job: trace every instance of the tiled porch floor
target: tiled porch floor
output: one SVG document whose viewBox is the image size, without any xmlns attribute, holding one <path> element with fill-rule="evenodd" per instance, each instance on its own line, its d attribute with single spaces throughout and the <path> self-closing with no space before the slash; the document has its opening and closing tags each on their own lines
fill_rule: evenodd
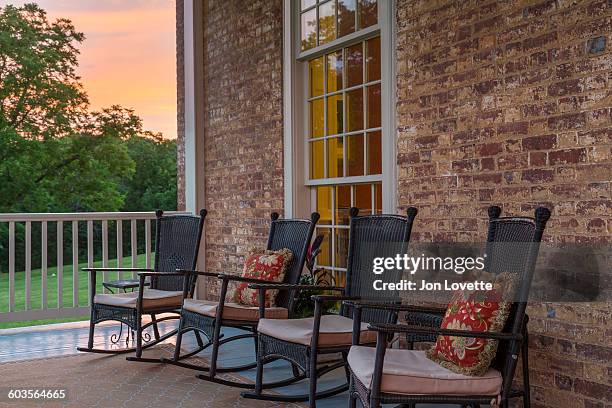
<svg viewBox="0 0 612 408">
<path fill-rule="evenodd" d="M 0 330 L 0 363 L 25 360 L 77 354 L 76 346 L 86 346 L 88 335 L 88 322 L 77 322 L 28 328 Z M 226 349 L 232 353 L 220 351 L 220 364 L 231 364 L 242 363 L 253 359 L 252 339 L 246 339 L 235 343 L 235 346 L 228 345 Z M 97 347 L 107 347 L 111 344 L 110 339 L 112 334 L 116 333 L 118 326 L 114 324 L 105 324 L 96 328 L 94 342 Z M 265 376 L 266 380 L 270 380 L 286 378 L 290 372 L 289 365 L 284 362 L 280 361 L 266 366 Z M 321 408 L 343 407 L 347 406 L 347 397 L 345 393 L 337 396 L 318 401 L 317 406 Z M 324 377 L 319 383 L 321 389 L 338 384 L 345 376 L 341 369 Z M 291 393 L 306 393 L 308 384 L 302 382 L 277 391 Z M 191 334 L 184 337 L 183 345 L 187 350 L 195 346 L 195 339 Z M 160 324 L 161 335 L 175 328 L 175 322 L 164 322 Z M 448 405 L 419 405 L 418 408 L 450 408 L 456 406 Z M 252 370 L 241 373 L 244 377 L 254 380 L 255 372 Z M 173 343 L 175 339 L 171 338 L 165 342 Z M 238 389 L 235 396 L 240 399 Z M 130 364 L 138 364 L 126 362 L 126 366 Z M 209 353 L 205 350 L 204 355 Z"/>
</svg>

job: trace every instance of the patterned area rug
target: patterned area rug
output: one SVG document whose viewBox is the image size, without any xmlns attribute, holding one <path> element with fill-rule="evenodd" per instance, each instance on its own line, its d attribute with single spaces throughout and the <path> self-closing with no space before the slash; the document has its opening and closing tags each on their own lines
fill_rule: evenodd
<svg viewBox="0 0 612 408">
<path fill-rule="evenodd" d="M 303 406 L 296 404 L 285 404 L 243 399 L 239 396 L 240 390 L 196 379 L 194 371 L 170 365 L 131 362 L 125 361 L 125 355 L 105 355 L 84 353 L 78 355 L 0 364 L 0 407 L 102 407 L 149 408 L 164 407 L 193 408 L 288 407 L 296 408 Z M 18 389 L 65 389 L 67 397 L 64 401 L 14 399 L 10 400 L 7 395 L 11 388 Z M 144 352 L 146 357 L 171 356 L 171 348 L 166 346 Z M 193 358 L 189 361 L 198 364 L 197 358 Z"/>
</svg>

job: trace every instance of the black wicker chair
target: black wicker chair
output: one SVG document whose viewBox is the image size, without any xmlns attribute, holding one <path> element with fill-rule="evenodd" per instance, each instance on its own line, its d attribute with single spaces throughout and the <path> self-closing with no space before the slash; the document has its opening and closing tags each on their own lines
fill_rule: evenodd
<svg viewBox="0 0 612 408">
<path fill-rule="evenodd" d="M 516 273 L 519 283 L 517 295 L 503 332 L 478 332 L 442 329 L 438 326 L 413 325 L 371 324 L 369 329 L 378 333 L 376 350 L 356 346 L 349 354 L 349 367 L 351 374 L 349 407 L 355 407 L 357 398 L 367 407 L 379 407 L 383 404 L 392 403 L 410 407 L 418 403 L 437 403 L 458 404 L 464 407 L 477 408 L 498 398 L 501 408 L 508 408 L 509 399 L 521 397 L 526 408 L 530 406 L 528 372 L 528 342 L 526 326 L 528 319 L 525 310 L 541 239 L 551 211 L 542 207 L 535 210 L 535 218 L 519 217 L 499 218 L 500 207 L 491 207 L 489 211 L 491 223 L 488 236 L 487 253 L 490 258 L 489 271 L 497 273 L 504 272 Z M 443 395 L 435 392 L 427 393 L 427 386 L 399 393 L 397 389 L 389 392 L 390 375 L 401 375 L 402 384 L 414 384 L 416 380 L 411 370 L 407 370 L 402 374 L 387 372 L 384 366 L 405 359 L 411 363 L 410 369 L 416 370 L 417 361 L 424 361 L 436 368 L 437 364 L 425 359 L 423 351 L 405 350 L 387 350 L 389 336 L 395 333 L 401 333 L 435 339 L 436 335 L 445 335 L 472 338 L 482 338 L 497 339 L 500 343 L 492 366 L 501 376 L 501 391 L 474 393 L 467 384 L 462 392 Z M 522 389 L 511 389 L 519 353 L 522 359 L 524 380 Z M 436 311 L 407 305 L 390 305 L 384 307 L 388 310 L 405 311 L 426 314 Z M 378 308 L 382 306 L 353 302 L 352 305 L 358 309 Z M 464 381 L 465 377 L 457 375 L 456 381 Z M 385 361 L 385 354 L 394 354 Z M 428 373 L 437 382 L 436 374 Z M 472 377 L 477 381 L 484 380 L 480 377 Z M 494 245 L 500 242 L 505 244 Z"/>
<path fill-rule="evenodd" d="M 154 269 L 142 268 L 84 268 L 90 275 L 91 316 L 88 343 L 87 347 L 79 347 L 78 351 L 113 354 L 135 352 L 137 357 L 131 359 L 160 362 L 158 359 L 141 359 L 143 349 L 150 347 L 176 334 L 176 329 L 160 337 L 158 327 L 159 322 L 177 318 L 183 299 L 184 275 L 175 270 L 196 267 L 201 237 L 207 210 L 200 210 L 200 216 L 180 215 L 164 216 L 162 210 L 156 210 L 156 236 Z M 128 347 L 117 349 L 97 349 L 93 347 L 95 325 L 106 320 L 118 321 L 128 326 L 128 330 L 135 332 L 136 347 Z M 110 294 L 96 294 L 96 284 L 97 272 L 107 272 L 109 271 L 137 272 L 139 276 L 139 287 L 137 292 Z M 191 277 L 187 283 L 188 290 L 186 296 L 192 296 L 195 288 L 195 278 Z M 150 341 L 150 335 L 143 330 L 153 326 L 154 340 Z M 151 321 L 143 325 L 142 315 L 151 315 Z M 159 319 L 155 316 L 162 313 L 176 313 L 176 316 L 170 315 Z M 150 289 L 145 288 L 145 278 L 150 278 Z M 143 346 L 143 339 L 147 342 Z"/>
<path fill-rule="evenodd" d="M 316 295 L 311 298 L 315 301 L 314 317 L 281 321 L 270 319 L 261 319 L 259 325 L 258 359 L 256 384 L 254 392 L 245 392 L 241 395 L 246 398 L 286 402 L 309 401 L 310 407 L 316 407 L 316 399 L 332 396 L 348 390 L 348 371 L 347 383 L 317 393 L 317 381 L 319 377 L 337 368 L 346 367 L 346 357 L 353 341 L 363 344 L 374 342 L 374 336 L 369 336 L 364 322 L 375 323 L 395 323 L 398 317 L 395 310 L 369 310 L 362 314 L 353 312 L 353 308 L 343 304 L 338 315 L 322 315 L 322 302 L 338 302 L 344 300 L 366 298 L 393 304 L 400 301 L 399 296 L 384 292 L 381 300 L 381 293 L 374 290 L 372 283 L 376 278 L 372 271 L 373 260 L 377 257 L 391 257 L 406 251 L 417 209 L 410 207 L 406 217 L 398 215 L 374 215 L 358 216 L 358 208 L 350 208 L 350 224 L 348 257 L 345 288 L 332 287 L 327 289 L 342 293 L 338 295 Z M 284 395 L 263 393 L 263 367 L 266 362 L 278 358 L 288 360 L 293 364 L 295 373 L 295 365 L 309 380 L 309 393 L 304 395 Z M 323 365 L 317 363 L 319 355 L 341 353 L 342 360 Z M 278 288 L 278 286 L 256 284 L 251 287 L 260 289 L 259 296 L 263 299 L 266 289 Z M 388 271 L 387 278 L 398 280 L 401 276 L 402 271 Z M 309 285 L 295 285 L 292 287 L 301 290 L 311 290 L 318 287 Z"/>
<path fill-rule="evenodd" d="M 533 234 L 533 226 L 531 222 L 520 217 L 500 217 L 502 209 L 498 206 L 492 206 L 488 208 L 489 224 L 485 252 L 485 270 L 495 274 L 507 271 L 513 271 L 520 272 L 524 269 L 528 254 L 520 243 L 530 242 L 534 239 Z M 409 312 L 405 314 L 405 320 L 408 325 L 431 327 L 440 327 L 446 308 L 431 308 L 429 312 Z M 408 333 L 405 336 L 409 349 L 413 348 L 414 343 L 421 342 L 432 342 L 436 341 L 436 335 Z"/>
<path fill-rule="evenodd" d="M 183 305 L 174 357 L 170 359 L 163 359 L 164 362 L 196 370 L 208 372 L 197 376 L 201 379 L 221 384 L 244 388 L 253 388 L 252 384 L 243 383 L 218 377 L 217 373 L 237 372 L 255 368 L 257 363 L 253 362 L 238 366 L 228 367 L 219 367 L 217 360 L 220 346 L 233 341 L 251 337 L 255 339 L 255 347 L 257 347 L 257 329 L 260 313 L 263 317 L 263 308 L 269 313 L 276 314 L 276 318 L 285 319 L 291 316 L 294 308 L 295 290 L 291 288 L 280 290 L 276 298 L 276 307 L 265 308 L 260 296 L 261 308 L 249 307 L 226 301 L 229 283 L 269 283 L 269 281 L 247 278 L 239 276 L 198 271 L 183 271 L 187 276 L 202 275 L 218 279 L 220 286 L 219 301 L 186 299 Z M 279 219 L 279 213 L 272 213 L 270 230 L 267 246 L 268 250 L 290 249 L 294 255 L 285 275 L 283 283 L 294 284 L 299 282 L 305 264 L 308 251 L 316 224 L 320 216 L 315 211 L 309 220 L 301 219 Z M 182 336 L 189 331 L 204 334 L 209 341 L 204 345 L 197 336 L 198 348 L 181 355 Z M 210 366 L 200 366 L 181 361 L 200 352 L 212 345 L 212 353 Z M 225 337 L 221 332 L 222 327 L 242 329 L 245 333 Z M 276 386 L 291 383 L 301 378 L 286 380 L 269 385 Z"/>
</svg>

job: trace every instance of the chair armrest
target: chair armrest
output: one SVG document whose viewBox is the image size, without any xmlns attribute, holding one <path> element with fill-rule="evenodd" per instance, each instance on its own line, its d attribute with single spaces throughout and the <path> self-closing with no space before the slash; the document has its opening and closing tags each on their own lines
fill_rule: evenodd
<svg viewBox="0 0 612 408">
<path fill-rule="evenodd" d="M 504 340 L 522 340 L 523 336 L 520 334 L 497 332 L 477 332 L 461 330 L 454 330 L 430 327 L 429 327 L 395 324 L 387 324 L 382 323 L 378 324 L 370 324 L 367 329 L 379 332 L 394 333 L 428 334 L 433 334 L 451 336 L 473 338 L 482 338 Z"/>
<path fill-rule="evenodd" d="M 120 271 L 127 272 L 151 272 L 155 271 L 151 268 L 137 268 L 125 267 L 127 268 L 120 267 L 122 268 L 116 267 L 86 267 L 81 269 L 84 271 L 91 272 L 97 272 L 95 271 L 104 272 L 110 272 L 117 271 L 122 272 Z"/>
<path fill-rule="evenodd" d="M 310 285 L 300 284 L 276 283 L 267 281 L 267 283 L 252 283 L 248 285 L 249 288 L 256 289 L 284 289 L 307 290 L 323 290 L 338 291 L 342 291 L 345 289 L 343 287 L 331 286 Z"/>
<path fill-rule="evenodd" d="M 149 271 L 145 272 L 138 272 L 138 275 L 141 276 L 181 276 L 185 275 L 184 273 L 180 272 L 166 272 L 152 271 Z"/>
<path fill-rule="evenodd" d="M 358 300 L 361 298 L 357 296 L 332 295 L 314 295 L 310 297 L 313 301 L 321 303 L 321 302 L 332 301 L 341 301 Z"/>
<path fill-rule="evenodd" d="M 195 270 L 191 270 L 177 269 L 176 272 L 187 275 L 196 275 L 200 276 L 213 277 L 217 278 L 220 274 L 219 273 L 202 271 Z"/>
<path fill-rule="evenodd" d="M 246 278 L 241 276 L 233 275 L 222 274 L 218 274 L 217 277 L 222 280 L 225 281 L 234 281 L 247 283 L 251 283 L 256 284 L 254 283 L 263 284 L 269 284 L 272 282 L 265 280 L 253 278 Z"/>
<path fill-rule="evenodd" d="M 398 311 L 417 312 L 423 313 L 442 314 L 446 312 L 447 308 L 441 308 L 420 306 L 412 305 L 376 302 L 375 301 L 357 300 L 349 300 L 343 302 L 352 307 L 373 309 L 390 310 Z"/>
</svg>

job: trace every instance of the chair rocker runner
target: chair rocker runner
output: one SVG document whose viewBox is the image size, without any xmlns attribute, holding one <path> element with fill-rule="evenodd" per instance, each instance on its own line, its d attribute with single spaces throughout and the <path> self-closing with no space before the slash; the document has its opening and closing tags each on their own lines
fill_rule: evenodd
<svg viewBox="0 0 612 408">
<path fill-rule="evenodd" d="M 355 342 L 348 355 L 350 375 L 349 407 L 354 408 L 358 398 L 365 408 L 377 408 L 384 404 L 399 404 L 411 408 L 420 403 L 458 404 L 463 407 L 480 408 L 481 404 L 497 403 L 502 408 L 508 408 L 510 398 L 522 398 L 524 408 L 530 408 L 530 402 L 527 351 L 527 322 L 526 307 L 541 240 L 550 211 L 542 207 L 536 209 L 535 218 L 521 217 L 499 217 L 500 207 L 493 207 L 489 210 L 490 220 L 487 248 L 487 253 L 490 258 L 489 271 L 499 276 L 503 273 L 517 282 L 516 296 L 512 299 L 508 317 L 501 331 L 485 331 L 453 330 L 438 326 L 387 324 L 373 323 L 368 328 L 377 334 L 376 348 L 360 346 Z M 424 351 L 405 349 L 388 349 L 388 338 L 397 333 L 436 339 L 438 335 L 477 339 L 493 339 L 499 342 L 495 356 L 488 370 L 481 376 L 469 376 L 452 371 L 427 358 Z M 408 305 L 387 305 L 386 308 L 402 312 L 427 314 L 435 311 Z M 519 355 L 523 364 L 523 389 L 513 389 L 512 385 Z M 351 302 L 357 310 L 377 309 L 381 306 L 357 302 Z M 504 243 L 498 247 L 494 243 Z"/>
<path fill-rule="evenodd" d="M 358 216 L 358 208 L 351 208 L 347 267 L 345 288 L 325 288 L 340 293 L 339 295 L 316 295 L 312 297 L 315 303 L 314 318 L 280 320 L 261 318 L 258 327 L 258 359 L 255 391 L 241 393 L 244 398 L 288 402 L 309 401 L 309 407 L 315 407 L 317 398 L 324 398 L 346 391 L 348 387 L 347 355 L 352 343 L 371 344 L 375 340 L 365 323 L 396 323 L 397 311 L 378 310 L 356 314 L 354 308 L 343 303 L 338 315 L 322 315 L 322 302 L 334 302 L 364 298 L 377 300 L 391 304 L 399 302 L 399 297 L 389 292 L 382 293 L 375 291 L 372 284 L 374 279 L 378 279 L 372 272 L 373 259 L 377 257 L 393 257 L 406 251 L 417 209 L 412 207 L 407 210 L 407 216 L 393 215 L 372 215 Z M 263 377 L 265 363 L 278 358 L 287 360 L 309 379 L 309 393 L 304 395 L 286 395 L 263 393 L 264 386 Z M 317 381 L 319 377 L 339 367 L 345 367 L 347 383 L 317 393 Z M 259 289 L 260 300 L 265 297 L 265 291 L 285 287 L 292 287 L 296 290 L 306 290 L 321 289 L 321 286 L 297 285 L 254 284 L 250 287 Z M 338 363 L 318 364 L 318 355 L 338 353 L 343 357 Z M 387 278 L 397 280 L 401 275 L 401 270 L 387 271 Z M 260 315 L 268 312 L 262 309 Z"/>
<path fill-rule="evenodd" d="M 161 210 L 156 210 L 156 227 L 155 264 L 154 269 L 146 268 L 83 268 L 90 273 L 90 297 L 91 311 L 89 335 L 87 347 L 78 347 L 77 351 L 98 353 L 115 354 L 135 352 L 135 357 L 128 357 L 129 360 L 159 362 L 160 360 L 142 358 L 142 351 L 176 334 L 177 330 L 173 330 L 160 337 L 158 324 L 164 320 L 178 319 L 183 297 L 192 297 L 195 287 L 195 278 L 178 272 L 175 270 L 196 267 L 200 242 L 207 211 L 202 209 L 199 216 L 181 215 L 164 216 Z M 117 349 L 102 349 L 94 348 L 94 331 L 97 324 L 107 320 L 117 321 L 127 325 L 129 330 L 134 332 L 136 346 Z M 137 291 L 125 293 L 107 294 L 96 294 L 96 284 L 97 272 L 109 272 L 107 271 L 137 273 L 139 277 L 139 286 Z M 150 340 L 150 335 L 143 330 L 153 327 L 154 340 L 143 343 L 143 336 Z M 150 315 L 151 321 L 143 324 L 143 315 Z M 177 316 L 156 317 L 162 313 L 173 313 Z M 150 289 L 145 288 L 145 278 L 150 278 Z"/>
<path fill-rule="evenodd" d="M 253 338 L 257 348 L 257 326 L 263 309 L 267 316 L 277 319 L 286 319 L 292 316 L 295 304 L 295 292 L 293 285 L 299 282 L 306 260 L 309 247 L 316 224 L 320 216 L 315 211 L 309 220 L 299 219 L 280 219 L 278 213 L 272 213 L 270 230 L 266 249 L 274 251 L 288 249 L 293 253 L 292 261 L 287 266 L 283 281 L 288 287 L 280 290 L 276 298 L 276 306 L 266 307 L 260 296 L 259 307 L 246 306 L 226 300 L 230 283 L 270 283 L 269 281 L 233 275 L 196 271 L 181 271 L 188 276 L 201 275 L 218 279 L 220 286 L 219 301 L 185 299 L 182 309 L 175 351 L 172 359 L 164 358 L 163 362 L 207 373 L 197 375 L 200 379 L 226 385 L 243 388 L 253 388 L 252 384 L 243 383 L 220 378 L 218 373 L 236 372 L 255 368 L 258 363 L 254 362 L 236 366 L 218 366 L 219 346 L 241 339 Z M 181 355 L 181 344 L 183 335 L 190 331 L 203 334 L 209 341 L 205 344 L 199 341 L 196 349 Z M 211 366 L 200 366 L 181 361 L 200 352 L 208 347 L 212 347 Z M 303 378 L 303 375 L 269 384 L 270 388 L 290 384 Z M 226 337 L 221 332 L 221 328 L 236 328 L 246 332 Z"/>
</svg>

